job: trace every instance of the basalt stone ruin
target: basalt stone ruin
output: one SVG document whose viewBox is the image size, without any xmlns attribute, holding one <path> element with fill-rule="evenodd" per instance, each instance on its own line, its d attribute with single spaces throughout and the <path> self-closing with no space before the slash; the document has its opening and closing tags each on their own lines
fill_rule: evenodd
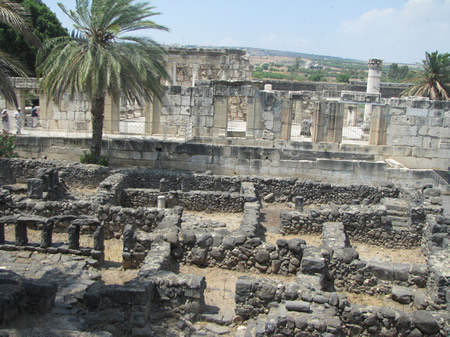
<svg viewBox="0 0 450 337">
<path fill-rule="evenodd" d="M 252 176 L 224 176 L 140 169 L 114 169 L 49 161 L 1 159 L 0 177 L 9 177 L 0 183 L 0 326 L 4 335 L 19 335 L 11 328 L 22 315 L 65 315 L 77 318 L 79 325 L 58 335 L 125 336 L 393 336 L 449 336 L 450 260 L 448 245 L 450 219 L 443 216 L 440 191 L 428 185 L 419 190 L 406 190 L 393 185 L 376 186 L 362 185 L 335 185 L 293 178 L 260 178 Z M 235 310 L 226 316 L 210 313 L 205 302 L 206 280 L 204 276 L 178 273 L 180 264 L 248 273 L 253 276 L 240 276 L 235 285 Z M 361 259 L 353 246 L 355 242 L 364 242 L 377 247 L 411 249 L 420 247 L 427 258 L 425 264 L 391 263 Z M 122 284 L 104 284 L 98 270 L 105 262 L 105 243 L 111 238 L 122 239 L 123 245 L 121 268 L 125 271 L 136 270 L 136 277 Z M 262 203 L 285 203 L 292 207 L 280 213 L 282 237 L 274 244 L 266 242 L 261 217 Z M 184 221 L 184 211 L 241 213 L 241 224 L 234 230 L 214 221 Z M 351 302 L 348 293 L 387 297 L 409 309 L 405 311 Z M 318 246 L 308 246 L 302 236 L 306 234 L 321 234 L 322 240 Z M 95 193 L 85 195 L 75 192 L 82 188 L 95 189 Z M 40 238 L 31 240 L 27 233 L 40 230 Z M 293 276 L 288 281 L 274 280 L 273 275 Z M 24 260 L 32 260 L 37 264 L 23 269 Z M 56 233 L 64 233 L 66 240 L 54 240 Z M 89 245 L 79 239 L 86 234 L 91 239 Z M 194 325 L 199 321 L 207 321 L 203 326 Z"/>
</svg>

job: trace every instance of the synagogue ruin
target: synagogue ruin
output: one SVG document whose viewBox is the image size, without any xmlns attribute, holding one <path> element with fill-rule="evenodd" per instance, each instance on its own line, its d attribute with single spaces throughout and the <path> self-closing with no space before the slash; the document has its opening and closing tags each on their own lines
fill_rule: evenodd
<svg viewBox="0 0 450 337">
<path fill-rule="evenodd" d="M 444 215 L 444 200 L 449 184 L 438 174 L 450 165 L 450 103 L 416 98 L 398 98 L 403 88 L 379 83 L 380 60 L 369 60 L 369 83 L 336 84 L 253 81 L 249 59 L 239 50 L 198 50 L 171 48 L 167 65 L 173 83 L 167 83 L 163 98 L 142 107 L 135 102 L 107 102 L 102 154 L 109 156 L 110 167 L 74 163 L 89 146 L 90 119 L 89 104 L 82 95 L 73 100 L 65 99 L 59 104 L 40 96 L 41 129 L 26 130 L 17 140 L 18 158 L 0 160 L 0 335 L 119 336 L 445 336 L 449 335 L 449 287 L 450 279 L 448 239 L 450 219 Z M 15 79 L 18 93 L 37 88 L 36 81 Z M 213 283 L 223 273 L 223 284 Z"/>
</svg>

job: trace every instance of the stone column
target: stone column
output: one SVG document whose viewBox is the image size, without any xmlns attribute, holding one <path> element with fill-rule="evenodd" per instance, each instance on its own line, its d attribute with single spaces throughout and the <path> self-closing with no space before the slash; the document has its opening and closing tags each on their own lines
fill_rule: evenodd
<svg viewBox="0 0 450 337">
<path fill-rule="evenodd" d="M 160 119 L 162 107 L 161 101 L 158 98 L 154 97 L 152 104 L 152 111 L 151 130 L 152 130 L 150 134 L 155 134 L 162 133 L 158 130 L 160 130 Z"/>
<path fill-rule="evenodd" d="M 347 125 L 350 126 L 356 126 L 357 122 L 357 107 L 355 106 L 350 105 L 348 106 L 347 107 L 348 111 L 347 118 Z"/>
<path fill-rule="evenodd" d="M 27 179 L 27 197 L 33 199 L 43 199 L 43 183 L 42 179 L 30 178 L 32 179 Z"/>
<path fill-rule="evenodd" d="M 53 221 L 47 221 L 47 222 L 43 224 L 41 235 L 41 240 L 40 247 L 43 248 L 47 248 L 51 246 L 52 244 L 52 233 L 54 226 L 54 225 Z"/>
<path fill-rule="evenodd" d="M 114 98 L 107 94 L 105 101 L 104 125 L 104 133 L 112 133 L 112 134 L 120 132 L 120 98 L 112 99 Z"/>
<path fill-rule="evenodd" d="M 327 141 L 334 143 L 342 143 L 343 118 L 343 104 L 335 102 L 329 102 L 328 105 L 327 131 Z"/>
<path fill-rule="evenodd" d="M 26 223 L 20 222 L 19 222 L 15 224 L 15 241 L 16 245 L 21 246 L 23 246 L 27 244 L 28 243 L 27 232 L 27 228 Z"/>
<path fill-rule="evenodd" d="M 45 94 L 41 93 L 39 95 L 39 104 L 40 104 L 39 108 L 39 112 L 40 116 L 39 115 L 41 125 L 44 127 L 44 122 L 46 127 L 49 125 L 48 121 L 53 118 L 53 100 L 48 98 Z"/>
<path fill-rule="evenodd" d="M 283 98 L 282 101 L 281 122 L 281 135 L 280 135 L 282 140 L 290 140 L 291 135 L 292 117 L 292 103 L 289 99 Z"/>
<path fill-rule="evenodd" d="M 198 78 L 198 73 L 199 65 L 197 64 L 193 64 L 192 67 L 192 81 L 191 86 L 193 87 L 195 86 L 195 82 Z"/>
<path fill-rule="evenodd" d="M 104 251 L 105 248 L 104 243 L 104 226 L 102 225 L 98 225 L 100 226 L 97 226 L 93 236 L 94 236 L 94 250 L 100 251 Z"/>
<path fill-rule="evenodd" d="M 387 122 L 386 119 L 388 106 L 377 106 L 373 109 L 371 118 L 369 138 L 369 145 L 386 145 Z"/>
<path fill-rule="evenodd" d="M 312 131 L 312 142 L 321 142 L 326 141 L 326 132 L 327 110 L 327 102 L 321 102 L 316 104 L 313 114 Z"/>
<path fill-rule="evenodd" d="M 4 227 L 5 225 L 2 221 L 0 224 L 0 244 L 3 244 L 5 241 L 5 231 Z"/>
<path fill-rule="evenodd" d="M 224 96 L 214 96 L 214 107 L 213 130 L 213 136 L 222 136 L 222 137 L 226 136 L 227 125 L 228 109 L 228 97 Z M 250 118 L 250 114 L 252 114 L 251 108 L 249 106 L 248 115 L 248 119 Z"/>
<path fill-rule="evenodd" d="M 295 209 L 298 211 L 303 211 L 304 207 L 304 200 L 303 196 L 296 196 L 295 199 Z"/>
<path fill-rule="evenodd" d="M 378 59 L 369 59 L 368 64 L 369 70 L 368 74 L 367 87 L 366 92 L 370 94 L 380 94 L 380 87 L 382 68 L 382 60 Z M 364 119 L 362 127 L 364 131 L 368 131 L 370 126 L 370 120 L 372 109 L 372 104 L 365 104 Z"/>
<path fill-rule="evenodd" d="M 71 224 L 68 228 L 68 233 L 69 249 L 79 249 L 80 228 L 80 226 L 75 224 Z"/>
<path fill-rule="evenodd" d="M 136 241 L 135 232 L 132 225 L 129 224 L 125 226 L 123 233 L 123 251 L 128 253 L 135 249 Z"/>
<path fill-rule="evenodd" d="M 172 81 L 171 85 L 173 86 L 177 85 L 177 76 L 176 72 L 177 66 L 176 62 L 173 62 L 172 65 Z"/>
</svg>

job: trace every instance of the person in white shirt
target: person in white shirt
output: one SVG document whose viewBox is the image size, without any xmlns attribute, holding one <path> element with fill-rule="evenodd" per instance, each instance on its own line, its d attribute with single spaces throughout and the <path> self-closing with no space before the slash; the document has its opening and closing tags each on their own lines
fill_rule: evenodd
<svg viewBox="0 0 450 337">
<path fill-rule="evenodd" d="M 10 129 L 9 115 L 8 114 L 7 109 L 3 109 L 1 115 L 2 127 L 4 132 L 9 133 Z"/>
<path fill-rule="evenodd" d="M 20 107 L 15 111 L 14 115 L 16 123 L 16 134 L 21 134 L 22 123 L 23 115 L 23 114 Z"/>
</svg>

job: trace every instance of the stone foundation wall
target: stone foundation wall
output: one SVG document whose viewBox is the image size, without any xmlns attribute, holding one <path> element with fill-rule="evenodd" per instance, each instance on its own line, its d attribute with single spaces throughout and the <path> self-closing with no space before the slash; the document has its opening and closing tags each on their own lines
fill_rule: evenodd
<svg viewBox="0 0 450 337">
<path fill-rule="evenodd" d="M 239 213 L 243 211 L 243 207 L 244 201 L 238 192 L 229 193 L 227 192 L 215 192 L 201 191 L 185 192 L 179 191 L 161 192 L 156 190 L 140 189 L 126 189 L 122 198 L 122 206 L 134 208 L 139 207 L 156 207 L 158 195 L 166 197 L 166 208 L 172 208 L 176 206 L 181 206 L 186 210 L 210 212 L 218 212 Z"/>
<path fill-rule="evenodd" d="M 286 211 L 281 214 L 281 233 L 286 234 L 313 234 L 322 233 L 322 225 L 328 221 L 338 221 L 344 224 L 347 235 L 353 240 L 359 242 L 364 242 L 369 244 L 391 248 L 412 248 L 420 246 L 422 238 L 423 227 L 423 223 L 411 221 L 409 225 L 405 227 L 397 227 L 388 222 L 386 208 L 382 205 L 373 207 L 346 206 L 340 207 L 324 207 L 321 209 L 312 209 L 308 212 Z"/>
</svg>

